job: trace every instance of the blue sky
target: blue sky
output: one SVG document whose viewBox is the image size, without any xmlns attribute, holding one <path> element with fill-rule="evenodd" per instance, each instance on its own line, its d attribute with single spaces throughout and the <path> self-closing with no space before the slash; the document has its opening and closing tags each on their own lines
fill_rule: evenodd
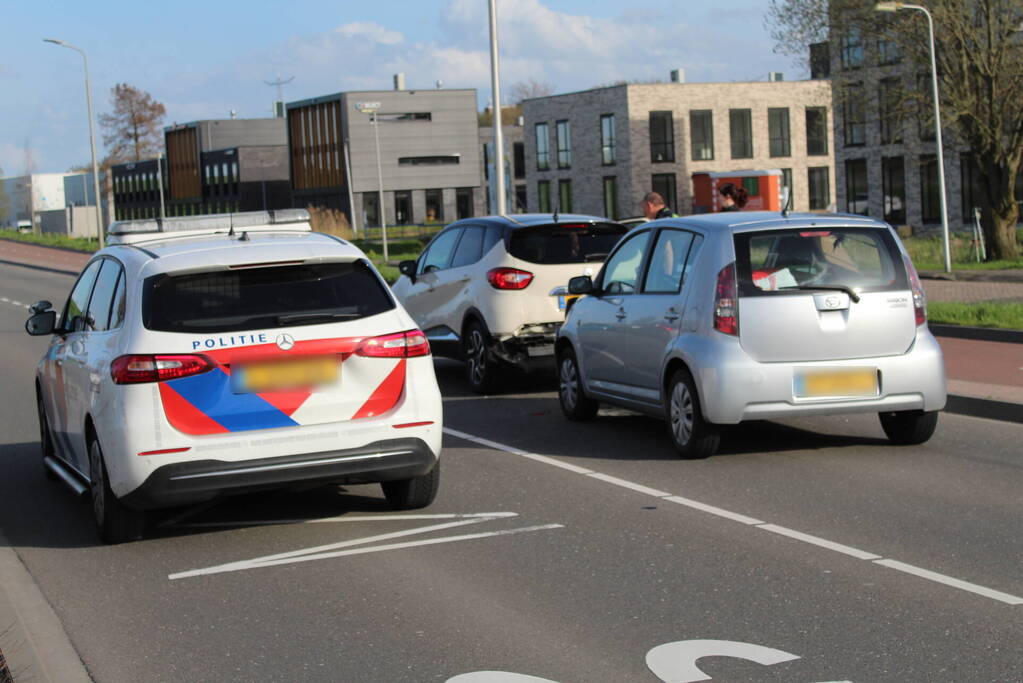
<svg viewBox="0 0 1023 683">
<path fill-rule="evenodd" d="M 30 163 L 37 172 L 61 172 L 90 160 L 81 56 L 70 50 L 42 42 L 53 37 L 84 49 L 88 55 L 96 114 L 110 110 L 109 90 L 120 81 L 147 91 L 167 108 L 166 124 L 229 116 L 232 109 L 242 118 L 269 116 L 276 90 L 263 81 L 295 77 L 283 90 L 286 102 L 347 90 L 391 88 L 391 74 L 404 71 L 408 88 L 432 88 L 438 79 L 449 88 L 477 88 L 482 107 L 490 98 L 487 0 L 293 0 L 289 3 L 227 0 L 179 0 L 173 3 L 108 0 L 85 2 L 39 0 L 6 3 L 0 41 L 0 166 L 6 175 L 21 174 Z M 622 80 L 666 79 L 671 69 L 684 67 L 688 82 L 765 80 L 768 71 L 783 71 L 790 80 L 806 77 L 806 70 L 772 51 L 773 43 L 762 25 L 767 0 L 736 0 L 728 4 L 698 0 L 498 0 L 502 87 L 532 78 L 553 85 L 556 92 L 570 92 Z M 98 154 L 103 157 L 101 131 L 97 129 Z"/>
</svg>

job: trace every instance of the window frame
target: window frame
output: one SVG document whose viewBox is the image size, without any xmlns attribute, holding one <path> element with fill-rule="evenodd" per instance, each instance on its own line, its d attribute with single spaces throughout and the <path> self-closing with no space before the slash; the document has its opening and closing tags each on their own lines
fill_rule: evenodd
<svg viewBox="0 0 1023 683">
<path fill-rule="evenodd" d="M 656 110 L 648 112 L 648 128 L 651 163 L 675 163 L 674 125 L 673 112 L 669 110 Z M 655 131 L 658 138 L 663 132 L 663 138 L 655 141 Z M 663 153 L 663 158 L 658 158 L 658 152 Z"/>
<path fill-rule="evenodd" d="M 731 159 L 750 159 L 754 157 L 754 153 L 752 129 L 752 110 L 748 108 L 729 109 L 729 127 Z"/>
</svg>

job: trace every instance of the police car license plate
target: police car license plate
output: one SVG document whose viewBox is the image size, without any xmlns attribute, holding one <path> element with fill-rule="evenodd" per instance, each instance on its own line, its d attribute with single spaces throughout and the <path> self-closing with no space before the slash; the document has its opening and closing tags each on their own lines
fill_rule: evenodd
<svg viewBox="0 0 1023 683">
<path fill-rule="evenodd" d="M 256 393 L 270 391 L 308 389 L 336 382 L 340 375 L 340 360 L 336 355 L 307 357 L 282 361 L 259 362 L 232 367 L 232 382 L 235 393 Z"/>
<path fill-rule="evenodd" d="M 797 371 L 794 377 L 794 392 L 796 397 L 812 398 L 823 397 L 861 397 L 876 396 L 878 392 L 878 381 L 876 368 L 850 368 L 838 370 L 809 370 Z"/>
</svg>

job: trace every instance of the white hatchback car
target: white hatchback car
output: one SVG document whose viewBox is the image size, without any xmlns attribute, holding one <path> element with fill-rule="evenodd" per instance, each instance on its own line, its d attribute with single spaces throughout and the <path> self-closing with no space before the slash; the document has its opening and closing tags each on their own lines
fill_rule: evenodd
<svg viewBox="0 0 1023 683">
<path fill-rule="evenodd" d="M 607 219 L 583 215 L 527 214 L 523 215 L 478 217 L 454 222 L 437 234 L 417 260 L 399 263 L 402 275 L 393 286 L 394 293 L 426 334 L 436 355 L 466 359 L 467 380 L 474 391 L 484 394 L 494 387 L 501 364 L 529 370 L 552 365 L 555 337 L 570 299 L 564 287 L 572 276 L 596 273 L 601 262 L 628 229 Z"/>
<path fill-rule="evenodd" d="M 91 491 L 95 521 L 105 542 L 120 542 L 141 536 L 145 510 L 206 501 L 223 494 L 314 483 L 381 483 L 386 499 L 398 510 L 431 504 L 438 490 L 442 424 L 441 400 L 427 341 L 361 251 L 341 239 L 311 231 L 305 210 L 115 223 L 109 229 L 109 246 L 95 254 L 81 273 L 58 317 L 48 301 L 35 304 L 25 329 L 32 335 L 54 335 L 37 371 L 35 388 L 45 469 L 80 493 Z"/>
<path fill-rule="evenodd" d="M 876 412 L 885 433 L 893 443 L 914 444 L 929 440 L 947 396 L 941 348 L 927 328 L 924 294 L 915 270 L 895 231 L 889 225 L 863 216 L 734 212 L 655 220 L 631 231 L 609 256 L 598 278 L 578 277 L 569 282 L 569 293 L 586 294 L 572 306 L 557 342 L 561 406 L 568 419 L 593 418 L 601 401 L 668 419 L 668 432 L 676 449 L 685 457 L 705 457 L 718 449 L 719 426 L 757 419 Z"/>
</svg>

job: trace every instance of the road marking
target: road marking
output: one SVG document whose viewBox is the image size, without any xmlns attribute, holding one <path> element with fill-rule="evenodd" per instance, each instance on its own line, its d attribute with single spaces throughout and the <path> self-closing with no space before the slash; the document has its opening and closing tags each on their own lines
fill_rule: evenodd
<svg viewBox="0 0 1023 683">
<path fill-rule="evenodd" d="M 20 301 L 12 300 L 6 297 L 0 297 L 0 302 L 13 304 L 12 305 L 28 309 L 30 308 L 30 305 L 24 304 Z"/>
<path fill-rule="evenodd" d="M 198 576 L 230 572 L 369 553 L 446 543 L 560 528 L 561 524 L 539 525 L 512 529 L 444 537 L 355 548 L 353 547 L 420 534 L 517 516 L 513 511 L 470 515 L 410 515 L 400 516 L 411 519 L 439 519 L 462 518 L 458 521 L 431 525 L 355 539 L 223 564 L 210 567 L 169 574 L 167 579 L 174 580 Z M 399 516 L 369 518 L 373 521 L 394 519 Z"/>
<path fill-rule="evenodd" d="M 550 457 L 528 452 L 490 440 L 445 427 L 444 433 L 500 451 L 542 462 L 658 499 L 676 503 L 714 515 L 819 547 L 906 573 L 1011 605 L 1023 605 L 1023 598 L 899 562 L 891 559 L 884 559 L 879 555 L 773 524 L 697 501 L 668 493 L 609 475 L 555 460 Z"/>
<path fill-rule="evenodd" d="M 647 652 L 645 660 L 649 670 L 662 681 L 669 681 L 673 683 L 694 683 L 700 681 L 712 680 L 697 665 L 697 660 L 704 657 L 726 657 L 747 660 L 764 666 L 768 666 L 800 659 L 799 656 L 776 649 L 749 643 L 721 640 L 689 640 L 663 644 L 653 648 Z"/>
<path fill-rule="evenodd" d="M 448 514 L 396 515 L 361 515 L 357 516 L 345 515 L 323 518 L 307 518 L 264 520 L 244 520 L 209 522 L 198 522 L 173 525 L 179 528 L 213 528 L 263 526 L 326 523 L 353 522 L 399 521 L 430 519 L 452 519 L 481 518 L 493 519 L 518 516 L 513 512 L 495 512 L 493 513 Z"/>
</svg>

